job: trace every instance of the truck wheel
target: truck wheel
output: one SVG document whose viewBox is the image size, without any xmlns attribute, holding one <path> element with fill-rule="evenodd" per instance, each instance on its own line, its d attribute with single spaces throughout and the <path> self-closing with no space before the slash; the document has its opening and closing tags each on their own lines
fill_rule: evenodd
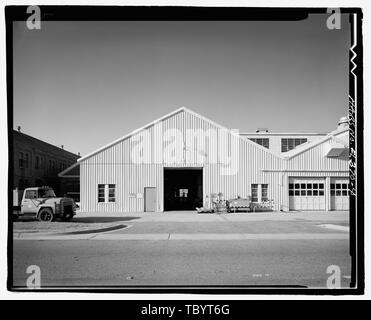
<svg viewBox="0 0 371 320">
<path fill-rule="evenodd" d="M 49 222 L 53 221 L 54 215 L 51 209 L 47 208 L 43 208 L 45 209 L 41 209 L 38 216 L 38 220 L 41 221 L 45 222 Z"/>
</svg>

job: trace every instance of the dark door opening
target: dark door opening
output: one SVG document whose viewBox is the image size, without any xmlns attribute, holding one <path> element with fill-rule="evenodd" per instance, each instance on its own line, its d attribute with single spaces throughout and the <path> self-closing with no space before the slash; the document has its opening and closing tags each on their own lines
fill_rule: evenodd
<svg viewBox="0 0 371 320">
<path fill-rule="evenodd" d="M 180 169 L 166 168 L 164 170 L 164 211 L 179 210 L 195 210 L 196 207 L 202 207 L 203 203 L 203 192 L 202 188 L 203 184 L 202 177 L 202 169 L 192 169 L 185 168 Z"/>
</svg>

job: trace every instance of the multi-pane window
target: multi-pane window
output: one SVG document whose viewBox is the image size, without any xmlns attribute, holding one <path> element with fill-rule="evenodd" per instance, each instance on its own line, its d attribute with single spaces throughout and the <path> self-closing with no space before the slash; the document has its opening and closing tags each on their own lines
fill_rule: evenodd
<svg viewBox="0 0 371 320">
<path fill-rule="evenodd" d="M 267 201 L 268 199 L 268 184 L 262 184 L 261 187 L 261 197 L 262 201 Z"/>
<path fill-rule="evenodd" d="M 331 183 L 330 186 L 330 192 L 331 196 L 345 196 L 349 195 L 349 184 L 347 183 L 335 183 L 337 184 Z"/>
<path fill-rule="evenodd" d="M 254 202 L 259 202 L 268 201 L 268 184 L 252 184 L 251 187 L 251 201 Z"/>
<path fill-rule="evenodd" d="M 324 196 L 324 183 L 296 183 L 294 184 L 289 184 L 289 196 Z"/>
<path fill-rule="evenodd" d="M 252 194 L 251 201 L 254 202 L 258 202 L 258 184 L 252 184 L 251 186 Z"/>
<path fill-rule="evenodd" d="M 282 138 L 281 141 L 281 152 L 285 152 L 289 151 L 302 144 L 307 142 L 307 139 L 305 138 Z"/>
<path fill-rule="evenodd" d="M 108 187 L 108 202 L 115 202 L 115 184 L 109 184 Z"/>
<path fill-rule="evenodd" d="M 188 194 L 188 189 L 179 189 L 179 197 L 182 197 L 187 198 Z"/>
<path fill-rule="evenodd" d="M 115 184 L 98 184 L 98 202 L 115 202 Z"/>
<path fill-rule="evenodd" d="M 103 184 L 98 184 L 98 202 L 105 202 L 105 185 Z"/>
<path fill-rule="evenodd" d="M 269 138 L 248 138 L 252 141 L 262 146 L 267 148 L 268 150 L 269 148 Z"/>
</svg>

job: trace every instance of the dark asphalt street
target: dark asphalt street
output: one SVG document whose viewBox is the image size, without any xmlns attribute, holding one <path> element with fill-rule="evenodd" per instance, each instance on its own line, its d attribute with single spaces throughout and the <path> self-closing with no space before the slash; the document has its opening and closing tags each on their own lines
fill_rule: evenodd
<svg viewBox="0 0 371 320">
<path fill-rule="evenodd" d="M 30 240 L 24 241 L 14 241 L 14 286 L 25 286 L 27 277 L 26 270 L 29 265 L 38 265 L 41 269 L 41 286 L 114 285 L 126 286 L 139 285 L 301 285 L 325 288 L 327 277 L 326 270 L 329 265 L 338 265 L 341 269 L 342 287 L 349 287 L 350 259 L 348 253 L 348 240 L 255 240 L 203 241 L 153 241 L 133 240 L 127 241 L 119 240 L 113 241 L 107 240 L 95 241 L 91 240 L 43 241 Z"/>
</svg>

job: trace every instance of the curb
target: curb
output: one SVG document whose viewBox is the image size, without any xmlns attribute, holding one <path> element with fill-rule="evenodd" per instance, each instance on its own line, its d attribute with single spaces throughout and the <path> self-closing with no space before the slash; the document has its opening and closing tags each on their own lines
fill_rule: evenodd
<svg viewBox="0 0 371 320">
<path fill-rule="evenodd" d="M 16 234 L 18 235 L 17 238 L 22 238 L 22 235 L 26 235 L 26 236 L 29 240 L 33 235 L 36 239 L 38 236 L 47 237 L 59 236 L 68 235 L 80 235 L 96 233 L 101 233 L 106 232 L 113 231 L 126 228 L 129 226 L 121 224 L 120 224 L 112 226 L 96 229 L 92 229 L 76 231 L 66 232 L 49 232 L 45 233 L 39 232 L 13 232 L 13 235 Z"/>
</svg>

